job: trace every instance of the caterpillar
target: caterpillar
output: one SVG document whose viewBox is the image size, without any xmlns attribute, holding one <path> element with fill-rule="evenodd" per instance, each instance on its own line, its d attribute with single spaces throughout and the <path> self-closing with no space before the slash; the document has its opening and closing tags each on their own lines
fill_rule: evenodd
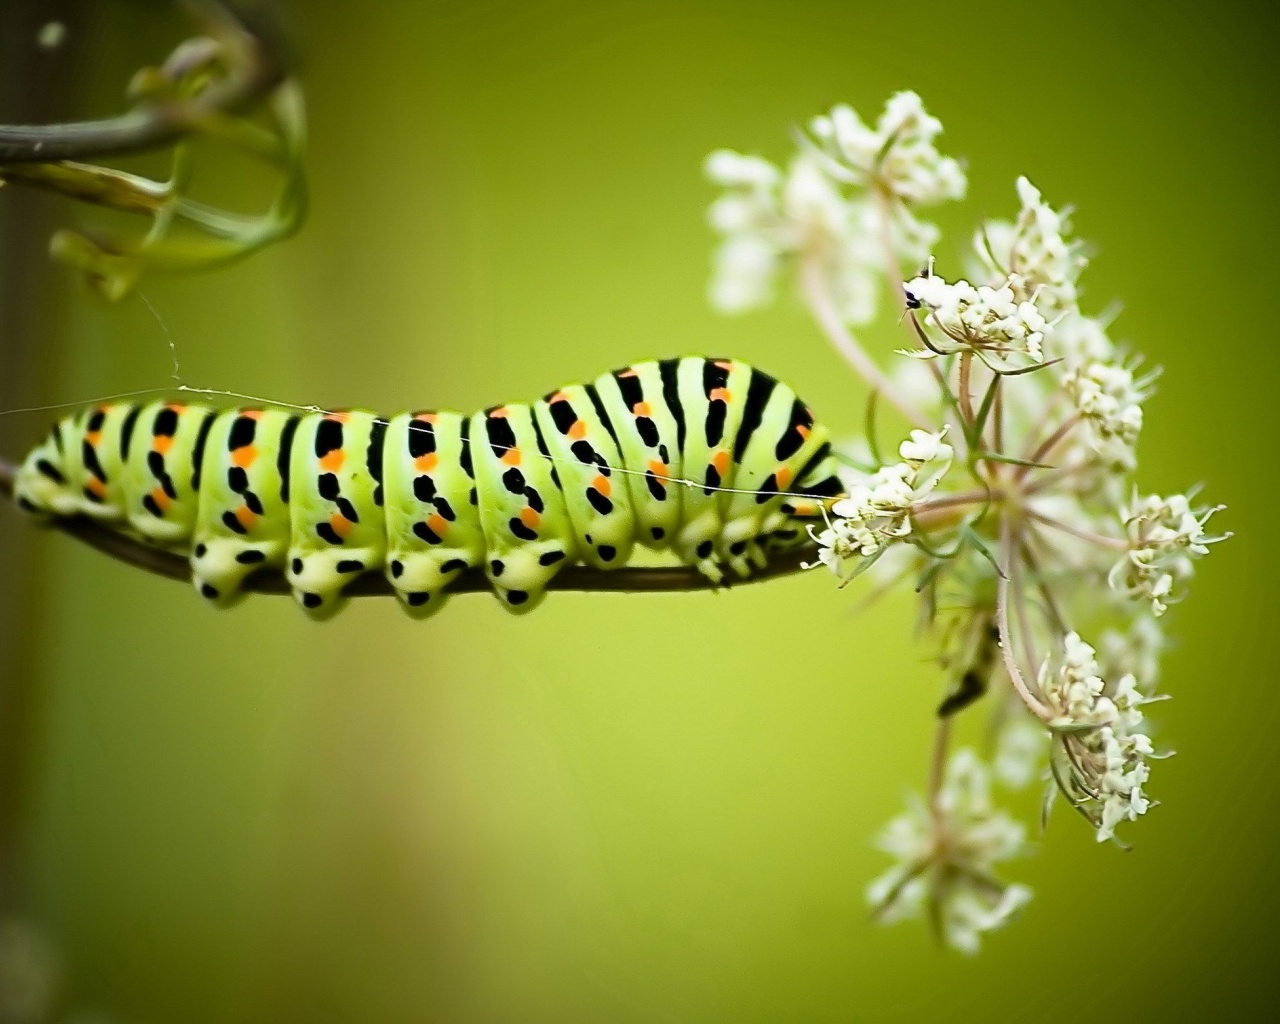
<svg viewBox="0 0 1280 1024">
<path fill-rule="evenodd" d="M 427 616 L 443 605 L 451 579 L 480 566 L 505 607 L 520 614 L 538 605 L 551 578 L 568 563 L 606 570 L 627 564 L 638 546 L 671 552 L 718 584 L 730 573 L 743 579 L 766 565 L 769 551 L 805 543 L 804 523 L 842 490 L 827 432 L 789 386 L 741 361 L 693 356 L 640 363 L 553 391 L 534 403 L 495 406 L 469 416 L 447 411 L 406 413 L 386 418 L 361 410 L 304 413 L 272 408 L 214 409 L 200 403 L 100 404 L 60 420 L 26 458 L 14 481 L 17 504 L 44 517 L 88 516 L 149 545 L 189 556 L 193 583 L 204 598 L 222 607 L 236 602 L 250 573 L 282 569 L 297 602 L 313 617 L 325 618 L 342 607 L 345 584 L 361 574 L 382 570 L 407 611 Z"/>
</svg>

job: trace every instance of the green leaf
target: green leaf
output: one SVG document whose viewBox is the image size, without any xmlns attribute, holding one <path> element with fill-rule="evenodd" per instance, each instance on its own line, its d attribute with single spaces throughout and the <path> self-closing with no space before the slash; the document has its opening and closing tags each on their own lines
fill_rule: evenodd
<svg viewBox="0 0 1280 1024">
<path fill-rule="evenodd" d="M 1003 579 L 1007 578 L 994 553 L 990 548 L 986 541 L 967 524 L 961 529 L 965 539 L 975 547 L 991 564 L 999 576 Z"/>
</svg>

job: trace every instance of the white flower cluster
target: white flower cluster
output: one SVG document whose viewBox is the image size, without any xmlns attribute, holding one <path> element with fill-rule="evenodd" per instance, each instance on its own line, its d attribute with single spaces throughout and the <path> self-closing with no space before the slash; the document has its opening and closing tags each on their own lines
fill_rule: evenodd
<svg viewBox="0 0 1280 1024">
<path fill-rule="evenodd" d="M 937 274 L 914 277 L 906 286 L 907 304 L 928 310 L 928 320 L 961 348 L 911 350 L 909 354 L 923 358 L 931 358 L 961 350 L 990 352 L 998 356 L 1023 353 L 1036 364 L 1043 359 L 1043 341 L 1049 326 L 1033 299 L 1018 300 L 1017 293 L 1024 290 L 1019 278 L 1011 277 L 998 287 L 982 286 L 975 287 L 963 278 L 951 284 Z"/>
<path fill-rule="evenodd" d="M 773 296 L 775 282 L 786 260 L 813 259 L 830 268 L 837 308 L 849 323 L 865 323 L 875 315 L 875 290 L 881 272 L 874 236 L 862 228 L 860 211 L 843 196 L 812 154 L 801 154 L 792 161 L 786 173 L 760 157 L 722 150 L 710 154 L 705 169 L 708 177 L 726 190 L 710 207 L 709 222 L 724 239 L 716 252 L 711 288 L 712 303 L 723 312 L 738 313 L 766 304 Z"/>
<path fill-rule="evenodd" d="M 777 167 L 762 158 L 721 150 L 709 155 L 705 168 L 707 176 L 727 190 L 710 207 L 709 220 L 713 228 L 726 237 L 716 256 L 718 271 L 712 282 L 711 297 L 716 307 L 726 312 L 737 312 L 765 302 L 772 296 L 772 284 L 779 260 L 780 240 L 776 237 L 781 223 L 778 189 L 782 177 Z"/>
<path fill-rule="evenodd" d="M 1178 494 L 1168 497 L 1152 495 L 1140 499 L 1135 496 L 1130 507 L 1120 512 L 1128 535 L 1129 550 L 1110 572 L 1108 582 L 1114 590 L 1130 598 L 1149 600 L 1154 615 L 1161 617 L 1175 598 L 1174 591 L 1176 585 L 1189 579 L 1194 573 L 1193 560 L 1208 553 L 1210 545 L 1231 535 L 1209 536 L 1203 527 L 1218 508 L 1193 510 L 1187 495 Z"/>
<path fill-rule="evenodd" d="M 847 496 L 835 502 L 826 516 L 826 527 L 819 532 L 811 525 L 808 532 L 818 546 L 818 561 L 807 566 L 825 565 L 841 578 L 847 577 L 851 566 L 856 571 L 863 559 L 876 557 L 896 541 L 908 536 L 912 529 L 910 514 L 911 506 L 931 493 L 950 467 L 955 452 L 944 440 L 945 430 L 937 433 L 916 429 L 899 446 L 900 463 L 882 467 L 861 482 L 852 483 Z"/>
<path fill-rule="evenodd" d="M 877 295 L 887 268 L 880 242 L 882 212 L 887 216 L 895 257 L 901 263 L 920 265 L 938 238 L 937 228 L 914 217 L 913 208 L 963 196 L 965 179 L 956 161 L 939 155 L 933 143 L 941 125 L 926 113 L 914 93 L 903 93 L 891 99 L 875 131 L 864 127 L 849 107 L 839 107 L 812 123 L 817 143 L 806 143 L 784 170 L 764 159 L 727 150 L 712 152 L 705 164 L 706 177 L 726 191 L 710 206 L 709 223 L 722 239 L 715 255 L 710 291 L 711 302 L 723 312 L 738 313 L 770 302 L 779 273 L 787 263 L 820 267 L 840 317 L 854 326 L 870 322 L 875 316 Z M 876 195 L 886 200 L 882 211 Z"/>
<path fill-rule="evenodd" d="M 1065 648 L 1058 671 L 1052 674 L 1047 661 L 1040 671 L 1040 687 L 1056 716 L 1049 726 L 1059 733 L 1058 778 L 1066 778 L 1068 797 L 1085 809 L 1095 823 L 1099 842 L 1112 838 L 1117 824 L 1135 819 L 1149 809 L 1150 803 L 1142 788 L 1151 774 L 1146 759 L 1154 753 L 1150 738 L 1138 730 L 1144 722 L 1140 706 L 1153 699 L 1140 693 L 1134 675 L 1124 675 L 1109 691 L 1100 674 L 1094 649 L 1073 632 L 1065 636 Z"/>
<path fill-rule="evenodd" d="M 902 815 L 889 821 L 875 845 L 895 858 L 896 863 L 867 887 L 866 898 L 883 924 L 920 916 L 928 905 L 935 908 L 943 939 L 954 948 L 972 955 L 979 950 L 981 934 L 998 928 L 1032 898 L 1029 888 L 1002 883 L 995 875 L 996 864 L 1021 854 L 1025 848 L 1025 827 L 1005 813 L 995 809 L 991 800 L 989 771 L 971 750 L 961 749 L 951 759 L 933 810 L 916 798 Z"/>
<path fill-rule="evenodd" d="M 941 128 L 914 93 L 901 93 L 871 126 L 845 105 L 813 120 L 786 172 L 755 157 L 714 153 L 706 169 L 726 191 L 712 208 L 712 224 L 722 237 L 715 290 L 721 308 L 745 308 L 769 297 L 780 271 L 793 266 L 814 321 L 872 392 L 915 428 L 888 466 L 875 453 L 876 406 L 869 408 L 868 444 L 837 446 L 845 495 L 821 506 L 824 523 L 808 527 L 818 558 L 845 585 L 866 569 L 876 577 L 876 592 L 909 580 L 951 685 L 938 713 L 957 714 L 985 693 L 997 716 L 1018 708 L 1003 728 L 990 770 L 966 751 L 947 761 L 948 726 L 941 726 L 931 778 L 945 777 L 938 792 L 889 824 L 879 844 L 899 861 L 868 893 L 882 921 L 927 913 L 952 945 L 973 951 L 981 933 L 1002 923 L 1028 896 L 1024 889 L 999 882 L 989 869 L 1022 847 L 1021 829 L 990 807 L 990 774 L 1014 789 L 1040 776 L 1049 782 L 1045 812 L 1058 792 L 1087 818 L 1102 841 L 1153 806 L 1145 791 L 1154 754 L 1142 707 L 1154 699 L 1165 640 L 1162 617 L 1216 538 L 1205 533 L 1212 509 L 1195 509 L 1187 495 L 1130 499 L 1146 405 L 1156 380 L 1109 337 L 1115 310 L 1083 312 L 1080 300 L 1087 248 L 1072 235 L 1068 210 L 1052 207 L 1026 177 L 1017 179 L 1018 215 L 980 227 L 964 279 L 936 275 L 930 253 L 940 233 L 919 215 L 923 207 L 964 196 L 962 166 L 936 149 Z M 845 326 L 869 321 L 889 276 L 915 343 L 897 369 L 884 372 Z M 898 271 L 924 265 L 929 269 L 904 282 Z M 1100 637 L 1101 655 L 1079 637 L 1081 632 Z"/>
<path fill-rule="evenodd" d="M 942 131 L 941 122 L 927 113 L 919 96 L 910 90 L 892 96 L 874 128 L 865 125 L 855 111 L 847 105 L 836 105 L 828 115 L 813 118 L 810 129 L 822 152 L 829 156 L 835 176 L 865 188 L 879 188 L 905 205 L 926 206 L 963 198 L 967 187 L 964 171 L 958 161 L 938 153 L 935 140 Z"/>
<path fill-rule="evenodd" d="M 1076 309 L 1078 296 L 1077 281 L 1087 263 L 1082 244 L 1069 238 L 1069 223 L 1067 217 L 1044 202 L 1040 192 L 1026 177 L 1018 177 L 1016 187 L 1021 204 L 1019 216 L 1014 223 L 1000 221 L 987 223 L 975 240 L 975 250 L 994 283 L 1013 277 L 1018 283 L 1018 298 L 1025 300 L 1036 294 L 1038 304 L 1050 318 Z"/>
<path fill-rule="evenodd" d="M 1130 470 L 1136 465 L 1135 447 L 1143 424 L 1142 404 L 1150 395 L 1151 378 L 1135 379 L 1132 369 L 1115 363 L 1093 360 L 1078 366 L 1063 376 L 1062 382 L 1078 413 L 1089 429 L 1088 443 L 1093 455 L 1102 465 L 1122 472 Z"/>
</svg>

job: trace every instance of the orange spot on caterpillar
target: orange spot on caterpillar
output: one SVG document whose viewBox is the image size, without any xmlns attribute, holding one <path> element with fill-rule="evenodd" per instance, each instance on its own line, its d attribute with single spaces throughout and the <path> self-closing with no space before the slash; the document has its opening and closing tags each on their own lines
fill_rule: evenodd
<svg viewBox="0 0 1280 1024">
<path fill-rule="evenodd" d="M 664 480 L 668 477 L 669 473 L 667 465 L 659 460 L 650 460 L 647 467 L 652 474 L 656 477 Z"/>
<path fill-rule="evenodd" d="M 637 375 L 636 371 L 632 369 L 628 369 L 617 372 L 616 376 L 620 378 L 629 378 L 636 377 Z"/>
<path fill-rule="evenodd" d="M 167 454 L 171 448 L 174 440 L 172 436 L 167 435 L 153 436 L 152 449 L 162 455 Z"/>
<path fill-rule="evenodd" d="M 802 438 L 807 439 L 811 433 L 811 428 L 803 424 L 797 424 L 796 428 L 795 428 Z"/>
<path fill-rule="evenodd" d="M 727 450 L 721 449 L 715 453 L 711 461 L 723 481 L 727 473 L 730 461 L 730 456 Z"/>
<path fill-rule="evenodd" d="M 565 390 L 558 390 L 548 398 L 548 403 L 550 404 L 562 401 L 570 401 L 570 396 Z"/>
<path fill-rule="evenodd" d="M 491 410 L 486 414 L 491 418 L 507 418 L 509 415 L 509 409 L 505 406 L 500 406 Z"/>
<path fill-rule="evenodd" d="M 436 423 L 438 419 L 438 415 L 435 413 L 428 412 L 418 414 L 413 417 L 416 421 L 432 424 Z"/>
<path fill-rule="evenodd" d="M 635 404 L 632 408 L 632 413 L 638 417 L 649 417 L 653 414 L 650 404 L 644 400 Z"/>
<path fill-rule="evenodd" d="M 426 526 L 437 536 L 443 536 L 448 527 L 448 522 L 440 513 L 433 513 L 426 521 Z"/>
<path fill-rule="evenodd" d="M 718 360 L 713 364 L 721 369 L 732 370 L 734 364 L 730 361 Z"/>
<path fill-rule="evenodd" d="M 526 506 L 518 515 L 522 523 L 531 530 L 535 530 L 540 523 L 540 514 L 531 507 Z"/>
<path fill-rule="evenodd" d="M 781 489 L 785 489 L 789 484 L 792 478 L 792 470 L 786 466 L 782 466 L 777 470 L 776 475 L 777 486 Z"/>
<path fill-rule="evenodd" d="M 597 475 L 592 482 L 592 487 L 604 497 L 609 497 L 612 489 L 610 479 L 602 475 Z"/>
<path fill-rule="evenodd" d="M 345 452 L 341 449 L 333 449 L 319 459 L 319 464 L 320 468 L 328 472 L 335 473 L 340 471 L 345 461 Z"/>
<path fill-rule="evenodd" d="M 104 482 L 96 477 L 91 476 L 88 480 L 86 484 L 87 489 L 94 493 L 97 497 L 104 498 L 106 493 L 106 487 Z"/>
<path fill-rule="evenodd" d="M 156 488 L 151 491 L 151 497 L 155 504 L 162 512 L 166 512 L 171 507 L 172 501 L 162 488 Z"/>
<path fill-rule="evenodd" d="M 238 413 L 241 417 L 256 421 L 260 421 L 265 414 L 263 410 L 255 409 L 249 409 L 247 410 L 242 410 Z"/>
<path fill-rule="evenodd" d="M 579 419 L 572 424 L 568 432 L 568 436 L 574 440 L 579 440 L 585 437 L 587 433 L 587 425 L 584 420 Z"/>
<path fill-rule="evenodd" d="M 350 417 L 350 414 L 346 412 L 329 412 L 324 417 L 325 420 L 341 423 L 347 423 Z"/>
<path fill-rule="evenodd" d="M 232 465 L 245 469 L 249 468 L 253 464 L 257 457 L 258 453 L 256 446 L 252 445 L 246 445 L 231 451 L 231 457 Z"/>
<path fill-rule="evenodd" d="M 430 472 L 435 469 L 438 463 L 438 457 L 436 453 L 432 452 L 418 457 L 414 460 L 415 469 L 424 473 Z"/>
<path fill-rule="evenodd" d="M 234 512 L 235 517 L 246 530 L 250 529 L 255 523 L 257 519 L 257 515 L 246 505 L 241 504 Z"/>
<path fill-rule="evenodd" d="M 93 431 L 85 433 L 85 441 L 95 448 L 99 446 L 102 436 L 101 431 Z"/>
<path fill-rule="evenodd" d="M 731 401 L 731 393 L 725 388 L 720 387 L 712 389 L 709 395 L 710 401 L 721 401 L 727 404 Z"/>
<path fill-rule="evenodd" d="M 187 407 L 185 403 L 171 402 L 165 405 L 165 408 L 176 413 L 181 413 L 185 411 Z"/>
<path fill-rule="evenodd" d="M 341 514 L 333 514 L 329 520 L 329 524 L 335 533 L 340 537 L 344 539 L 349 536 L 353 528 L 353 524 Z"/>
<path fill-rule="evenodd" d="M 521 459 L 521 451 L 517 448 L 510 448 L 501 455 L 500 460 L 503 463 L 510 466 L 516 466 L 520 465 Z"/>
</svg>

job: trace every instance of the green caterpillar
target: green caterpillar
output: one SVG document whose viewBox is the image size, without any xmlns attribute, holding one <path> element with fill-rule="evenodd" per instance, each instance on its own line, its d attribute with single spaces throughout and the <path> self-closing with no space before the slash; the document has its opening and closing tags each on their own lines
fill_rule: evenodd
<svg viewBox="0 0 1280 1024">
<path fill-rule="evenodd" d="M 406 413 L 387 419 L 362 411 L 297 414 L 277 409 L 213 410 L 200 404 L 103 404 L 59 421 L 21 466 L 14 491 L 20 506 L 47 517 L 90 516 L 157 548 L 189 554 L 194 583 L 202 596 L 222 606 L 235 601 L 247 576 L 262 569 L 283 569 L 296 600 L 313 616 L 326 617 L 342 606 L 344 585 L 361 574 L 382 569 L 407 610 L 423 616 L 440 607 L 451 579 L 480 565 L 506 607 L 520 613 L 537 606 L 551 577 L 574 561 L 603 570 L 627 564 L 637 544 L 670 551 L 718 583 L 729 573 L 743 578 L 766 565 L 766 551 L 805 542 L 804 522 L 841 489 L 828 435 L 788 386 L 740 361 L 689 357 L 639 363 L 586 384 L 566 386 L 533 403 L 498 406 L 467 416 L 452 412 Z"/>
</svg>

